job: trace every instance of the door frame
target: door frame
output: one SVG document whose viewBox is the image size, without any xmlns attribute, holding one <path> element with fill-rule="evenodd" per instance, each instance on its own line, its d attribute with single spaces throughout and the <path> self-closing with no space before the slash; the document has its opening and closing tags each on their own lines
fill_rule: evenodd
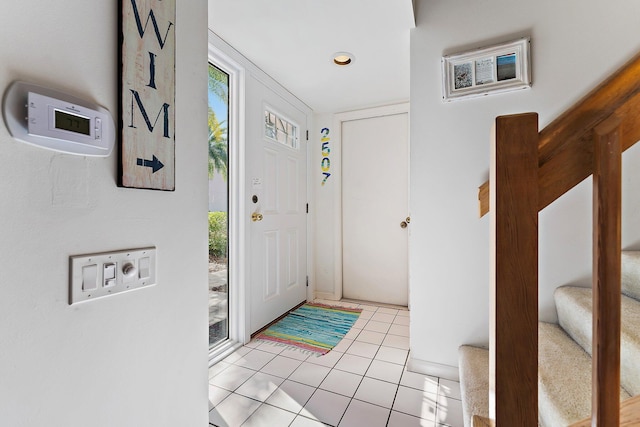
<svg viewBox="0 0 640 427">
<path fill-rule="evenodd" d="M 246 98 L 251 95 L 246 92 L 245 81 L 249 74 L 305 113 L 306 119 L 306 129 L 313 129 L 313 112 L 311 108 L 260 69 L 210 29 L 208 29 L 208 59 L 221 67 L 235 77 L 233 89 L 237 94 L 237 105 L 229 110 L 229 120 L 236 119 L 237 144 L 230 152 L 230 169 L 229 181 L 234 183 L 229 189 L 229 209 L 235 212 L 229 219 L 229 271 L 233 272 L 229 280 L 229 314 L 229 341 L 213 354 L 210 352 L 210 366 L 250 341 L 250 312 L 251 290 L 248 284 L 250 277 L 250 249 L 251 245 L 250 224 L 251 209 L 250 202 L 251 194 L 247 178 L 246 155 L 246 128 L 253 123 L 246 116 Z M 315 286 L 314 282 L 313 255 L 313 215 L 311 210 L 307 216 L 307 256 L 306 263 L 309 286 L 307 290 L 307 300 L 313 300 Z M 306 185 L 308 203 L 311 193 L 310 169 L 311 165 L 311 151 L 309 143 L 301 134 L 301 143 L 307 144 L 306 162 L 307 166 Z"/>
<path fill-rule="evenodd" d="M 228 284 L 228 339 L 209 351 L 209 362 L 210 366 L 222 359 L 247 342 L 250 337 L 248 333 L 248 317 L 245 291 L 244 286 L 246 276 L 247 260 L 245 249 L 248 236 L 247 225 L 241 219 L 246 217 L 246 204 L 241 202 L 245 199 L 245 150 L 245 68 L 236 60 L 226 53 L 218 37 L 209 30 L 208 45 L 208 61 L 225 72 L 229 75 L 229 107 L 228 126 L 229 132 L 228 155 L 229 168 L 228 179 Z"/>
<path fill-rule="evenodd" d="M 333 118 L 333 128 L 338 130 L 337 135 L 332 134 L 332 166 L 337 163 L 336 169 L 341 173 L 331 176 L 335 178 L 334 207 L 334 216 L 333 220 L 335 225 L 334 242 L 334 292 L 331 299 L 337 300 L 341 300 L 343 295 L 343 257 L 342 244 L 343 234 L 342 211 L 342 122 L 406 113 L 408 121 L 410 118 L 410 102 L 401 103 L 335 114 Z M 410 163 L 408 157 L 407 162 L 407 167 L 408 179 L 410 179 L 410 172 L 409 167 Z M 410 144 L 408 139 L 408 152 L 410 157 Z M 410 256 L 410 247 L 409 245 L 407 263 Z M 411 197 L 409 184 L 409 203 Z M 409 306 L 410 304 L 410 293 L 408 293 Z M 409 283 L 407 283 L 408 292 L 410 290 Z"/>
</svg>

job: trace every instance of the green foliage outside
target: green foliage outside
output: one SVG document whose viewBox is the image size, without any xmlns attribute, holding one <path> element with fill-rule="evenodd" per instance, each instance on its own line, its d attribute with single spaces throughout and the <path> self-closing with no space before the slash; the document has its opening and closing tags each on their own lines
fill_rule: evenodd
<svg viewBox="0 0 640 427">
<path fill-rule="evenodd" d="M 216 258 L 226 258 L 227 254 L 227 212 L 209 212 L 209 256 Z"/>
<path fill-rule="evenodd" d="M 225 120 L 219 121 L 210 103 L 208 111 L 208 125 L 209 177 L 212 178 L 216 172 L 220 173 L 226 182 L 228 174 L 228 130 Z M 213 258 L 227 258 L 227 235 L 228 225 L 226 212 L 209 212 L 209 255 Z M 209 64 L 209 94 L 219 99 L 228 109 L 229 101 L 229 79 L 226 73 Z"/>
<path fill-rule="evenodd" d="M 216 171 L 220 173 L 225 181 L 227 180 L 228 170 L 228 152 L 227 129 L 223 122 L 219 122 L 213 110 L 209 106 L 208 113 L 208 123 L 209 137 L 208 141 L 209 161 L 209 177 L 212 178 Z"/>
<path fill-rule="evenodd" d="M 225 124 L 225 120 L 219 121 L 213 109 L 209 105 L 208 114 L 208 125 L 209 177 L 212 178 L 216 172 L 220 172 L 226 182 L 228 171 L 228 130 Z M 210 64 L 208 66 L 209 73 L 208 77 L 209 93 L 216 97 L 228 107 L 229 104 L 228 97 L 229 84 L 228 75 Z"/>
<path fill-rule="evenodd" d="M 208 72 L 208 87 L 210 92 L 216 96 L 226 104 L 228 105 L 228 88 L 229 84 L 228 75 L 214 66 L 209 63 Z"/>
</svg>

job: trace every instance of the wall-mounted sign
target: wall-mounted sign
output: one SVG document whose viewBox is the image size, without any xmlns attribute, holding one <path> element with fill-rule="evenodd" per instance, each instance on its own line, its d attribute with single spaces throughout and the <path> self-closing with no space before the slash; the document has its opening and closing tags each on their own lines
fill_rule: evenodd
<svg viewBox="0 0 640 427">
<path fill-rule="evenodd" d="M 175 0 L 120 0 L 121 6 L 120 28 L 122 33 L 120 87 L 120 185 L 125 187 L 168 190 L 175 190 Z"/>
<path fill-rule="evenodd" d="M 452 101 L 464 98 L 482 96 L 490 94 L 529 88 L 531 84 L 530 49 L 530 38 L 526 37 L 513 41 L 467 52 L 442 57 L 443 89 L 443 101 Z"/>
<path fill-rule="evenodd" d="M 321 131 L 321 152 L 322 156 L 321 165 L 321 169 L 323 177 L 321 184 L 323 187 L 331 175 L 330 170 L 330 146 L 329 148 L 330 140 L 330 136 L 329 138 L 330 130 L 327 128 L 323 128 Z"/>
</svg>

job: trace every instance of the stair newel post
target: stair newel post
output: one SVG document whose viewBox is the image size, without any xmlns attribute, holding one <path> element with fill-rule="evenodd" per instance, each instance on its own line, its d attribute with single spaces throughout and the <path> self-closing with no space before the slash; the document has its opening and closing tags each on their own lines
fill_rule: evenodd
<svg viewBox="0 0 640 427">
<path fill-rule="evenodd" d="M 594 129 L 593 215 L 593 336 L 592 411 L 592 427 L 619 426 L 620 402 L 620 345 L 621 323 L 621 141 L 620 119 L 612 115 Z"/>
<path fill-rule="evenodd" d="M 537 375 L 538 371 L 538 116 L 535 112 L 515 115 L 497 117 L 493 130 L 490 176 L 491 248 L 491 288 L 490 387 L 489 415 L 498 427 L 538 427 Z"/>
</svg>

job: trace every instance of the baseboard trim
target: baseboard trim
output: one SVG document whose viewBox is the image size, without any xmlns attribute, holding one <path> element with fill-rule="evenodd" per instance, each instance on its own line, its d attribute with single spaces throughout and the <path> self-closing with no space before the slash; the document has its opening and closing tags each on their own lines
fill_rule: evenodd
<svg viewBox="0 0 640 427">
<path fill-rule="evenodd" d="M 411 354 L 409 354 L 409 358 L 407 364 L 407 370 L 413 372 L 447 379 L 459 382 L 459 372 L 458 367 L 421 360 L 413 358 Z"/>
<path fill-rule="evenodd" d="M 339 301 L 339 297 L 337 300 L 335 294 L 331 292 L 320 292 L 316 291 L 315 294 L 315 298 L 318 299 L 323 299 L 333 301 Z"/>
</svg>

